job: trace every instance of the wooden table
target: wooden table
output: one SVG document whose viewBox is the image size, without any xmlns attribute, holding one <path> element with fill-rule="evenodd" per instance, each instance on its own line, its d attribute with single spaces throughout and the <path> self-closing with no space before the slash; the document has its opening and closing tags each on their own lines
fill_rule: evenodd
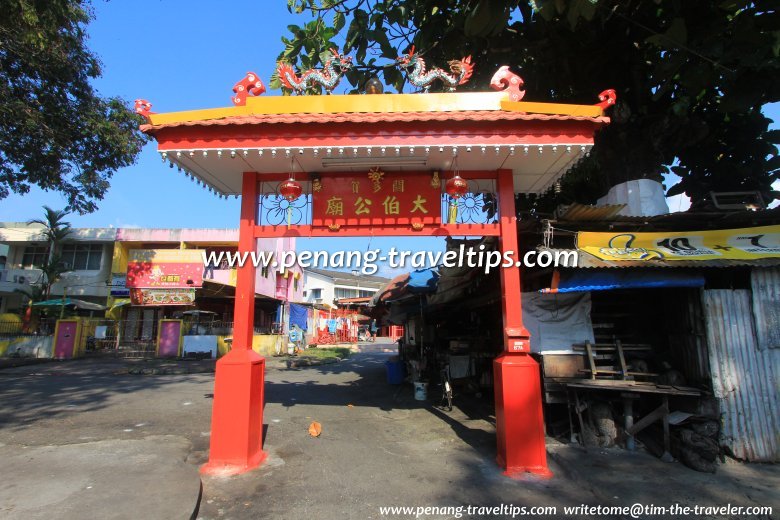
<svg viewBox="0 0 780 520">
<path fill-rule="evenodd" d="M 566 386 L 574 391 L 575 405 L 581 433 L 583 429 L 583 423 L 581 413 L 586 407 L 582 407 L 579 401 L 578 390 L 590 390 L 620 392 L 624 407 L 624 427 L 628 436 L 627 443 L 627 449 L 633 451 L 635 447 L 635 435 L 659 419 L 663 421 L 664 443 L 664 453 L 661 460 L 669 461 L 673 460 L 670 451 L 669 412 L 668 396 L 690 396 L 697 397 L 702 394 L 699 390 L 691 387 L 660 385 L 653 383 L 622 380 L 602 380 L 580 379 L 567 381 Z M 659 395 L 662 399 L 662 404 L 635 423 L 633 419 L 633 400 L 637 398 L 642 394 L 652 394 Z"/>
</svg>

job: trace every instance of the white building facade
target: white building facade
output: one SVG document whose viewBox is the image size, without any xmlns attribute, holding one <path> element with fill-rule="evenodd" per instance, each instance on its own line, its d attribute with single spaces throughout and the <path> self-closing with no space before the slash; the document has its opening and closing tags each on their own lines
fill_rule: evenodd
<svg viewBox="0 0 780 520">
<path fill-rule="evenodd" d="M 94 303 L 104 304 L 110 291 L 112 255 L 117 232 L 116 228 L 74 228 L 72 232 L 63 242 L 60 249 L 60 255 L 68 270 L 51 288 L 50 297 L 55 298 L 65 295 Z M 0 313 L 19 310 L 28 301 L 22 292 L 29 292 L 42 281 L 42 273 L 39 268 L 47 259 L 47 242 L 41 225 L 21 223 L 0 223 L 0 242 L 5 246 L 0 253 Z"/>
<path fill-rule="evenodd" d="M 306 303 L 336 306 L 340 300 L 359 298 L 370 298 L 389 282 L 388 278 L 366 275 L 355 273 L 336 271 L 314 268 L 307 268 L 304 273 L 304 288 L 303 296 Z"/>
</svg>

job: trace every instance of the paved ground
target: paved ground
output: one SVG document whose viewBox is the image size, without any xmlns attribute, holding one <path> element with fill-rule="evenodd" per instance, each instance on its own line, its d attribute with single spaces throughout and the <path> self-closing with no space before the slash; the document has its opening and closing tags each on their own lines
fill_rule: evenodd
<svg viewBox="0 0 780 520">
<path fill-rule="evenodd" d="M 201 487 L 194 467 L 185 461 L 191 447 L 188 440 L 180 436 L 149 436 L 142 440 L 108 440 L 60 445 L 36 446 L 0 445 L 0 458 L 3 462 L 3 478 L 0 484 L 0 516 L 5 519 L 32 520 L 101 518 L 106 519 L 145 518 L 188 518 L 193 513 Z"/>
<path fill-rule="evenodd" d="M 619 449 L 586 451 L 549 441 L 550 465 L 556 476 L 550 481 L 514 480 L 502 476 L 494 461 L 495 451 L 494 419 L 489 402 L 461 397 L 454 412 L 443 412 L 427 403 L 415 402 L 410 386 L 391 387 L 384 380 L 384 363 L 389 353 L 363 353 L 336 365 L 269 373 L 266 394 L 265 421 L 269 426 L 266 442 L 269 459 L 265 466 L 255 472 L 228 479 L 205 479 L 200 519 L 254 518 L 305 519 L 312 518 L 381 519 L 379 506 L 488 505 L 513 504 L 519 506 L 609 505 L 656 504 L 727 504 L 780 506 L 780 467 L 732 464 L 715 476 L 697 473 L 679 464 L 666 464 L 645 453 L 631 454 Z M 312 439 L 306 431 L 311 420 L 322 422 L 323 435 Z M 423 518 L 454 518 L 448 515 Z"/>
<path fill-rule="evenodd" d="M 200 484 L 197 466 L 188 460 L 194 450 L 207 449 L 213 375 L 148 376 L 128 375 L 128 369 L 171 366 L 166 362 L 136 362 L 105 360 L 77 360 L 32 365 L 0 370 L 0 498 L 0 517 L 25 519 L 48 518 L 78 519 L 89 518 L 190 518 L 197 506 Z"/>
<path fill-rule="evenodd" d="M 447 413 L 413 399 L 410 386 L 393 387 L 386 384 L 384 362 L 390 354 L 383 345 L 365 345 L 362 352 L 338 364 L 287 370 L 282 359 L 268 359 L 265 415 L 268 461 L 258 470 L 237 477 L 204 479 L 199 518 L 340 519 L 380 519 L 379 506 L 489 505 L 512 504 L 530 506 L 661 504 L 762 505 L 780 506 L 780 467 L 768 465 L 727 464 L 714 476 L 694 472 L 679 464 L 665 464 L 648 455 L 614 450 L 585 452 L 550 441 L 548 449 L 555 478 L 549 481 L 513 480 L 502 476 L 495 464 L 495 435 L 489 402 L 456 397 L 456 410 Z M 192 511 L 180 504 L 181 515 L 169 512 L 174 499 L 157 501 L 172 494 L 174 482 L 181 482 L 181 496 L 188 494 L 190 504 L 198 497 L 189 478 L 143 474 L 144 454 L 154 452 L 171 463 L 161 466 L 193 475 L 207 456 L 213 375 L 208 373 L 157 375 L 129 374 L 139 367 L 172 367 L 164 364 L 81 360 L 0 370 L 0 455 L 3 461 L 0 482 L 0 517 L 34 518 L 46 512 L 59 519 L 64 511 L 80 511 L 83 517 L 96 517 L 94 496 L 103 496 L 113 518 L 187 518 Z M 141 490 L 129 502 L 135 509 L 123 509 L 127 494 L 111 476 L 131 483 Z M 322 437 L 312 439 L 306 431 L 312 419 L 322 423 Z M 63 481 L 68 483 L 45 493 L 30 492 Z M 183 366 L 204 370 L 204 364 Z M 456 518 L 448 515 L 423 518 Z"/>
</svg>

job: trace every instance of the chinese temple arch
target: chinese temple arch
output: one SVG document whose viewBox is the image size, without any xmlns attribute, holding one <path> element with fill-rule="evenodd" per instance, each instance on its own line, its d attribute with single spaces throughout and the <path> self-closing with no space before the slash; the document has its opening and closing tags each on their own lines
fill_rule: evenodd
<svg viewBox="0 0 780 520">
<path fill-rule="evenodd" d="M 609 121 L 602 111 L 614 102 L 614 91 L 604 91 L 596 105 L 571 105 L 522 101 L 522 80 L 502 66 L 491 83 L 495 92 L 418 94 L 298 96 L 260 96 L 264 90 L 254 75 L 235 85 L 233 107 L 154 114 L 148 101 L 138 100 L 136 107 L 148 120 L 141 128 L 156 139 L 162 159 L 218 196 L 242 196 L 239 251 L 255 251 L 258 238 L 286 236 L 498 236 L 501 252 L 518 251 L 515 193 L 544 193 L 592 147 L 594 133 Z M 252 351 L 255 268 L 248 263 L 238 269 L 233 350 L 217 362 L 210 455 L 203 471 L 211 473 L 237 473 L 257 467 L 265 457 L 262 447 L 262 426 L 264 359 Z M 501 268 L 502 308 L 504 329 L 503 354 L 494 361 L 498 461 L 508 474 L 527 472 L 548 475 L 538 364 L 528 355 L 530 347 L 522 319 L 520 266 Z"/>
</svg>

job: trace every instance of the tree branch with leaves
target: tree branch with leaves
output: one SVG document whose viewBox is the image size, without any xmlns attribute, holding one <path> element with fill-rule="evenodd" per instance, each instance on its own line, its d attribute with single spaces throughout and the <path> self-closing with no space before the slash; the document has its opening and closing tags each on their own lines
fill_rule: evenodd
<svg viewBox="0 0 780 520">
<path fill-rule="evenodd" d="M 669 193 L 687 193 L 697 205 L 708 205 L 709 191 L 759 191 L 767 202 L 777 197 L 771 186 L 778 177 L 780 161 L 777 157 L 778 133 L 767 130 L 771 121 L 760 113 L 763 105 L 780 100 L 780 23 L 776 1 L 635 0 L 288 0 L 289 9 L 313 20 L 302 26 L 290 26 L 279 59 L 308 69 L 319 65 L 332 45 L 355 55 L 356 65 L 346 76 L 355 93 L 374 75 L 401 93 L 405 78 L 392 62 L 413 44 L 431 64 L 443 64 L 456 57 L 473 55 L 476 68 L 471 81 L 462 90 L 483 90 L 498 67 L 508 65 L 525 79 L 526 100 L 592 104 L 603 89 L 612 87 L 619 93 L 611 124 L 597 134 L 593 154 L 565 178 L 561 192 L 541 199 L 541 207 L 575 201 L 592 203 L 612 185 L 637 178 L 661 179 L 673 169 L 682 179 Z"/>
<path fill-rule="evenodd" d="M 68 199 L 68 208 L 83 214 L 94 211 L 108 188 L 110 179 L 118 169 L 133 164 L 148 138 L 137 129 L 142 120 L 121 98 L 99 96 L 90 82 L 101 75 L 100 61 L 86 46 L 86 27 L 93 15 L 89 3 L 79 0 L 10 0 L 0 11 L 0 200 L 12 193 L 26 194 L 32 186 L 62 193 Z"/>
</svg>

